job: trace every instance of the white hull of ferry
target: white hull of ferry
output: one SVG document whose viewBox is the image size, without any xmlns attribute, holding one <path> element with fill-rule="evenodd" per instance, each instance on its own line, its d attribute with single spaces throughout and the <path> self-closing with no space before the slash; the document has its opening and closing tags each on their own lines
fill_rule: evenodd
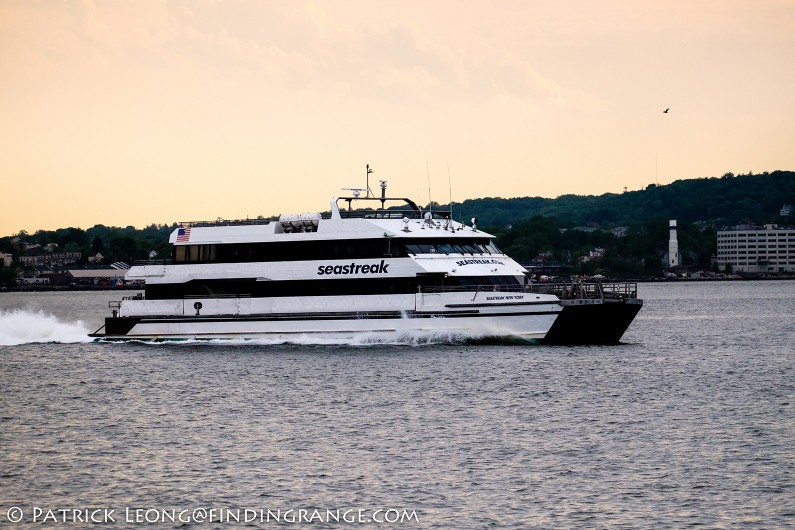
<svg viewBox="0 0 795 530">
<path fill-rule="evenodd" d="M 120 321 L 132 326 L 121 334 L 106 330 L 105 340 L 168 340 L 261 339 L 283 341 L 319 341 L 336 340 L 374 342 L 432 339 L 459 340 L 491 338 L 514 341 L 536 342 L 542 340 L 561 310 L 557 297 L 532 293 L 480 292 L 378 296 L 278 298 L 264 299 L 243 298 L 166 300 L 160 301 L 124 300 Z"/>
<path fill-rule="evenodd" d="M 394 319 L 326 320 L 298 320 L 293 322 L 226 319 L 214 322 L 202 321 L 169 322 L 144 320 L 137 324 L 125 335 L 107 335 L 104 340 L 140 340 L 151 341 L 178 340 L 261 339 L 283 341 L 304 340 L 331 341 L 335 340 L 371 342 L 390 342 L 406 340 L 439 339 L 459 340 L 492 338 L 510 341 L 538 342 L 542 340 L 554 321 L 555 316 L 529 318 L 525 316 L 509 317 L 456 318 L 434 317 L 432 322 L 416 318 Z"/>
</svg>

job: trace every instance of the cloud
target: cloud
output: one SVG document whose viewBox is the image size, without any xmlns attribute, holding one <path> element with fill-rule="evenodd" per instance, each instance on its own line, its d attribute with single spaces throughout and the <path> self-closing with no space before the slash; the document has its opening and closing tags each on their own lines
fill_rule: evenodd
<svg viewBox="0 0 795 530">
<path fill-rule="evenodd" d="M 173 42 L 179 33 L 178 23 L 171 9 L 165 3 L 148 1 L 134 2 L 102 2 L 98 5 L 94 0 L 82 0 L 80 4 L 80 22 L 85 35 L 94 45 L 114 51 L 137 49 L 153 51 L 161 50 L 167 43 Z"/>
<path fill-rule="evenodd" d="M 595 96 L 567 88 L 540 74 L 526 58 L 518 56 L 501 42 L 465 31 L 440 33 L 425 25 L 404 19 L 369 24 L 347 16 L 347 11 L 336 4 L 235 4 L 232 10 L 227 3 L 188 4 L 169 8 L 166 4 L 147 4 L 144 10 L 137 4 L 105 4 L 84 0 L 81 12 L 82 28 L 91 45 L 119 57 L 131 68 L 154 69 L 162 62 L 197 78 L 225 80 L 244 91 L 317 93 L 340 98 L 351 96 L 398 105 L 419 106 L 438 105 L 440 101 L 458 105 L 471 104 L 507 96 L 531 106 L 545 105 L 551 102 L 598 107 L 600 101 Z"/>
</svg>

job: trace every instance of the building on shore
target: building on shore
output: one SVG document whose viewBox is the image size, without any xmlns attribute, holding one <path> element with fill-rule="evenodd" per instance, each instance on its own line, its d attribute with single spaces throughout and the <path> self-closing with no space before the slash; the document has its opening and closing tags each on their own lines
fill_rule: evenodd
<svg viewBox="0 0 795 530">
<path fill-rule="evenodd" d="M 795 272 L 795 227 L 770 224 L 761 227 L 755 227 L 748 225 L 739 225 L 733 228 L 722 229 L 717 232 L 717 265 L 720 272 L 729 269 L 733 272 L 741 272 L 758 274 Z"/>
<path fill-rule="evenodd" d="M 13 262 L 13 258 L 12 254 L 8 253 L 4 253 L 0 252 L 0 264 L 1 262 L 4 267 L 9 267 L 11 266 Z"/>
</svg>

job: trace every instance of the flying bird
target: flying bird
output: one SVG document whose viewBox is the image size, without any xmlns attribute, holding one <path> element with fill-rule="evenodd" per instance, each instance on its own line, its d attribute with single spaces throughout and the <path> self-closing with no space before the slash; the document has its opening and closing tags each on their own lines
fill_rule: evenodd
<svg viewBox="0 0 795 530">
<path fill-rule="evenodd" d="M 670 109 L 671 108 L 667 108 L 662 112 L 664 113 L 668 113 Z"/>
</svg>

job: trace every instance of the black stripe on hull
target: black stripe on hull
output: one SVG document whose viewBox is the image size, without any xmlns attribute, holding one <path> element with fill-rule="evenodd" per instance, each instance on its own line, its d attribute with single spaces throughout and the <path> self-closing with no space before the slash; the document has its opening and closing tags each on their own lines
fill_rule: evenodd
<svg viewBox="0 0 795 530">
<path fill-rule="evenodd" d="M 350 278 L 340 277 L 328 278 L 324 275 L 313 279 L 260 281 L 254 278 L 190 280 L 184 283 L 147 283 L 145 287 L 145 297 L 149 300 L 169 300 L 204 297 L 209 298 L 234 296 L 256 298 L 267 298 L 316 296 L 336 296 L 402 294 L 417 294 L 419 289 L 448 288 L 465 288 L 485 294 L 490 293 L 511 294 L 511 292 L 498 290 L 507 287 L 521 293 L 522 285 L 513 275 L 489 276 L 454 276 L 446 278 L 437 275 L 423 276 L 389 276 L 369 278 Z"/>
</svg>

